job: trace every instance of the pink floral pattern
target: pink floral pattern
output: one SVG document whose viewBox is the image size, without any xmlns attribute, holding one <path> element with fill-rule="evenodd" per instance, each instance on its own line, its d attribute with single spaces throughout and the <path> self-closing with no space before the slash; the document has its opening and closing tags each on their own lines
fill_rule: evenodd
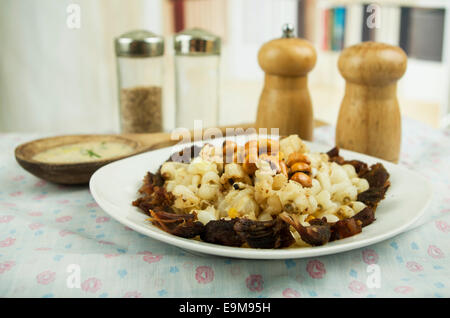
<svg viewBox="0 0 450 318">
<path fill-rule="evenodd" d="M 196 268 L 195 277 L 195 278 L 199 284 L 207 284 L 211 283 L 214 279 L 214 272 L 212 268 L 207 266 L 200 266 Z"/>
<path fill-rule="evenodd" d="M 70 216 L 61 216 L 63 217 L 59 217 L 54 220 L 59 223 L 63 223 L 68 222 L 72 220 L 72 217 Z"/>
<path fill-rule="evenodd" d="M 418 272 L 423 271 L 423 266 L 418 263 L 413 261 L 410 261 L 406 263 L 406 267 L 412 272 Z"/>
<path fill-rule="evenodd" d="M 394 289 L 394 291 L 397 293 L 403 294 L 405 295 L 413 292 L 415 290 L 412 287 L 408 286 L 399 286 Z"/>
<path fill-rule="evenodd" d="M 435 224 L 437 228 L 437 229 L 445 233 L 449 233 L 450 231 L 450 225 L 446 222 L 442 220 L 437 220 L 436 219 Z"/>
<path fill-rule="evenodd" d="M 110 254 L 104 254 L 104 257 L 107 258 L 111 258 L 120 256 L 121 255 L 117 253 L 114 253 Z"/>
<path fill-rule="evenodd" d="M 143 258 L 142 259 L 146 262 L 150 264 L 153 263 L 159 262 L 164 257 L 161 255 L 154 255 L 153 253 L 149 252 L 144 252 L 140 254 L 144 254 Z"/>
<path fill-rule="evenodd" d="M 49 270 L 47 270 L 37 275 L 36 278 L 38 284 L 47 285 L 55 281 L 56 273 Z"/>
<path fill-rule="evenodd" d="M 352 281 L 351 281 L 348 287 L 351 291 L 355 293 L 360 294 L 367 292 L 367 286 L 363 283 L 359 281 L 354 280 Z"/>
<path fill-rule="evenodd" d="M 307 267 L 306 269 L 310 277 L 316 279 L 321 279 L 325 276 L 326 272 L 325 266 L 321 261 L 317 260 L 312 260 L 308 262 Z"/>
<path fill-rule="evenodd" d="M 11 237 L 9 237 L 1 241 L 0 242 L 0 247 L 3 248 L 11 246 L 15 243 L 16 239 Z"/>
<path fill-rule="evenodd" d="M 47 183 L 47 182 L 43 180 L 41 180 L 37 181 L 34 185 L 36 187 L 42 187 L 46 185 Z"/>
<path fill-rule="evenodd" d="M 248 289 L 252 292 L 259 292 L 263 291 L 264 287 L 264 281 L 262 275 L 256 274 L 255 274 L 248 276 L 246 279 L 246 285 Z"/>
<path fill-rule="evenodd" d="M 59 233 L 60 236 L 63 237 L 67 236 L 68 235 L 74 234 L 72 231 L 68 230 L 61 230 Z"/>
<path fill-rule="evenodd" d="M 44 226 L 43 224 L 39 223 L 35 222 L 37 223 L 31 223 L 29 226 L 30 229 L 32 230 L 36 230 Z"/>
<path fill-rule="evenodd" d="M 291 288 L 286 288 L 282 293 L 282 295 L 286 298 L 300 298 L 300 293 L 297 291 Z"/>
<path fill-rule="evenodd" d="M 11 215 L 2 215 L 4 216 L 0 216 L 0 223 L 8 223 L 12 221 L 15 217 Z"/>
<path fill-rule="evenodd" d="M 15 264 L 15 262 L 13 261 L 6 261 L 2 263 L 0 263 L 0 274 L 6 273 L 5 272 L 10 270 Z"/>
<path fill-rule="evenodd" d="M 445 256 L 441 249 L 434 245 L 430 245 L 428 248 L 428 255 L 435 259 L 437 259 L 444 258 Z"/>
<path fill-rule="evenodd" d="M 99 217 L 96 219 L 96 223 L 102 223 L 107 222 L 111 219 L 108 217 Z"/>
<path fill-rule="evenodd" d="M 362 252 L 363 257 L 363 261 L 367 264 L 376 264 L 378 261 L 379 256 L 378 255 L 374 250 L 370 249 L 367 249 Z"/>
<path fill-rule="evenodd" d="M 81 289 L 86 292 L 92 293 L 96 293 L 102 286 L 102 285 L 101 281 L 98 278 L 92 277 L 83 282 L 81 285 Z"/>
<path fill-rule="evenodd" d="M 113 242 L 103 240 L 99 240 L 98 242 L 99 244 L 108 245 L 115 245 L 115 243 Z"/>
<path fill-rule="evenodd" d="M 136 291 L 132 291 L 125 293 L 126 294 L 122 297 L 125 298 L 142 298 L 142 294 Z"/>
</svg>

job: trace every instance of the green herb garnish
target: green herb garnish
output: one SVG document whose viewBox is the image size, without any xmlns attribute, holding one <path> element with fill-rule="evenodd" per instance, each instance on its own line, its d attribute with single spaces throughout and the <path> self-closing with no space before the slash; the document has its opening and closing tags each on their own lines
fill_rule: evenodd
<svg viewBox="0 0 450 318">
<path fill-rule="evenodd" d="M 92 158 L 93 157 L 101 158 L 102 157 L 93 151 L 94 150 L 87 149 L 86 152 L 87 155 Z"/>
</svg>

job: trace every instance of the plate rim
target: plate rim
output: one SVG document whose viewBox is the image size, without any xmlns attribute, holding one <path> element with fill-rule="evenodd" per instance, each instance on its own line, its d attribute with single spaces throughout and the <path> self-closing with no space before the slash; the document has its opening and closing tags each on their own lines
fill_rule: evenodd
<svg viewBox="0 0 450 318">
<path fill-rule="evenodd" d="M 276 259 L 294 259 L 323 256 L 345 252 L 372 245 L 396 236 L 406 231 L 414 225 L 425 213 L 432 199 L 432 186 L 429 180 L 422 175 L 401 165 L 388 162 L 382 159 L 351 151 L 342 148 L 345 153 L 366 157 L 381 163 L 396 166 L 396 169 L 405 170 L 409 173 L 414 175 L 422 181 L 424 192 L 426 192 L 426 200 L 421 209 L 416 212 L 408 221 L 388 232 L 375 235 L 364 239 L 333 246 L 333 241 L 322 246 L 312 247 L 302 247 L 279 249 L 258 249 L 252 248 L 232 247 L 209 243 L 175 236 L 165 232 L 150 224 L 138 224 L 128 219 L 127 216 L 119 213 L 111 212 L 116 210 L 116 206 L 109 202 L 100 198 L 95 186 L 97 180 L 104 170 L 109 169 L 114 165 L 138 156 L 148 155 L 153 152 L 162 151 L 173 147 L 166 147 L 138 154 L 113 162 L 102 167 L 93 174 L 89 182 L 89 186 L 91 194 L 96 202 L 102 209 L 106 213 L 123 225 L 128 227 L 141 234 L 161 242 L 175 246 L 179 248 L 201 254 L 244 259 L 259 259 L 263 260 Z M 328 145 L 316 142 L 305 142 L 309 145 L 315 145 L 325 147 L 329 147 Z M 194 142 L 185 144 L 187 146 L 194 144 Z M 155 227 L 156 231 L 147 227 Z M 218 138 L 219 139 L 225 139 L 228 137 Z"/>
</svg>

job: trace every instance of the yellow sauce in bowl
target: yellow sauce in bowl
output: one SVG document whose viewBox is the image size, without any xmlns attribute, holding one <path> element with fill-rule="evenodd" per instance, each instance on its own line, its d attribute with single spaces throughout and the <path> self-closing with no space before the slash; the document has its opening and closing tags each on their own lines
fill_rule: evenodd
<svg viewBox="0 0 450 318">
<path fill-rule="evenodd" d="M 88 162 L 109 159 L 115 157 L 127 155 L 133 152 L 134 148 L 124 143 L 103 141 L 94 141 L 92 142 L 79 143 L 60 146 L 43 151 L 35 155 L 32 159 L 38 161 L 50 163 L 69 163 Z"/>
</svg>

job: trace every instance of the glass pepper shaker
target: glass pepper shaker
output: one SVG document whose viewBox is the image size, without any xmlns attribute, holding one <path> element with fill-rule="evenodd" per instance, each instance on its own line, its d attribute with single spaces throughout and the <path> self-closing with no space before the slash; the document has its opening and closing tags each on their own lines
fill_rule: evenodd
<svg viewBox="0 0 450 318">
<path fill-rule="evenodd" d="M 194 28 L 177 33 L 174 38 L 175 60 L 176 100 L 176 126 L 190 129 L 194 129 L 194 120 L 202 120 L 202 128 L 215 127 L 218 125 L 219 105 L 219 69 L 221 42 L 221 38 L 202 29 Z"/>
<path fill-rule="evenodd" d="M 122 133 L 144 133 L 159 132 L 163 130 L 162 111 L 163 62 L 164 46 L 164 41 L 163 37 L 148 31 L 142 30 L 134 30 L 121 35 L 115 39 L 115 49 L 117 60 L 120 112 L 120 125 Z"/>
</svg>

